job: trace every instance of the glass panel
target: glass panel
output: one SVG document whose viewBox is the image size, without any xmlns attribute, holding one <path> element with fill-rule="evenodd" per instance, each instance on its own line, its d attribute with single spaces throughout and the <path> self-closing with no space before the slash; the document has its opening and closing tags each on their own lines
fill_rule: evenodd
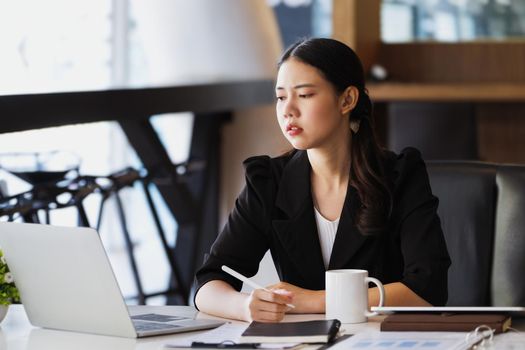
<svg viewBox="0 0 525 350">
<path fill-rule="evenodd" d="M 110 1 L 100 0 L 81 2 L 74 2 L 66 0 L 8 0 L 0 2 L 0 49 L 2 60 L 0 67 L 0 93 L 22 93 L 65 90 L 92 89 L 106 87 L 110 84 L 111 44 L 111 26 L 112 10 Z"/>
<path fill-rule="evenodd" d="M 272 6 L 278 22 L 284 47 L 289 46 L 301 38 L 310 37 L 330 37 L 332 34 L 332 0 L 267 0 L 267 3 Z"/>
<path fill-rule="evenodd" d="M 521 0 L 390 0 L 383 0 L 381 10 L 381 36 L 383 42 L 405 42 L 430 40 L 450 42 L 469 41 L 483 39 L 492 39 L 501 40 L 511 38 L 525 38 L 525 1 Z"/>
<path fill-rule="evenodd" d="M 125 84 L 128 80 L 132 82 L 143 82 L 142 72 L 127 68 L 128 50 L 141 49 L 134 46 L 128 49 L 127 36 L 133 29 L 127 10 L 127 0 L 95 0 L 82 2 L 63 0 L 0 0 L 0 102 L 3 94 L 19 94 L 43 92 L 104 89 Z M 67 151 L 81 158 L 80 173 L 84 175 L 106 175 L 130 166 L 136 168 L 142 166 L 118 124 L 113 121 L 0 134 L 0 194 L 13 195 L 30 190 L 32 186 L 4 169 L 6 157 L 14 153 Z M 141 187 L 138 183 L 132 188 L 126 188 L 121 191 L 127 217 L 127 222 L 134 245 L 143 285 L 147 293 L 163 290 L 169 285 L 169 266 L 157 235 L 155 226 Z M 101 235 L 124 296 L 136 293 L 114 200 L 110 198 L 105 206 L 101 229 Z M 192 125 L 186 119 L 186 123 L 171 129 L 169 134 L 164 135 L 170 149 L 184 150 L 171 156 L 178 161 L 186 159 Z M 151 186 L 152 195 L 168 240 L 173 246 L 176 235 L 177 224 L 156 188 Z M 77 211 L 72 208 L 50 211 L 50 223 L 58 225 L 77 225 Z M 90 194 L 83 203 L 91 226 L 97 222 L 101 197 L 97 194 Z M 163 303 L 163 298 L 147 302 Z M 166 122 L 162 122 L 163 131 L 167 132 Z M 23 159 L 19 159 L 17 164 L 22 164 Z M 17 116 L 3 116 L 10 119 Z"/>
</svg>

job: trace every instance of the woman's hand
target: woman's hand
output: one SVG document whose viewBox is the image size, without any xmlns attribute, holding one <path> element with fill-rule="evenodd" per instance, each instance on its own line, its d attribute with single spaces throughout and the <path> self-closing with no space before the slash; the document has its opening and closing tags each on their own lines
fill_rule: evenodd
<svg viewBox="0 0 525 350">
<path fill-rule="evenodd" d="M 279 282 L 279 283 L 266 287 L 278 294 L 286 292 L 290 292 L 293 297 L 292 302 L 295 308 L 290 310 L 291 313 L 325 313 L 325 292 L 305 289 L 296 286 L 285 282 Z"/>
<path fill-rule="evenodd" d="M 246 301 L 246 307 L 245 305 L 246 312 L 245 319 L 248 321 L 271 322 L 280 322 L 284 317 L 285 313 L 291 309 L 291 308 L 286 305 L 292 303 L 293 299 L 292 293 L 285 291 L 270 292 L 263 289 L 257 289 L 252 291 Z"/>
</svg>

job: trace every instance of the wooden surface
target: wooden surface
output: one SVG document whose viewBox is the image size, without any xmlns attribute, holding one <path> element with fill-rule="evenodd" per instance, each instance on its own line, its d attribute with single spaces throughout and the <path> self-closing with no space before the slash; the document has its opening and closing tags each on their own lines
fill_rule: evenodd
<svg viewBox="0 0 525 350">
<path fill-rule="evenodd" d="M 429 83 L 443 82 L 450 83 L 473 83 L 488 82 L 525 83 L 525 40 L 521 41 L 483 41 L 456 43 L 421 42 L 397 44 L 381 44 L 379 63 L 385 66 L 389 73 L 391 79 L 395 81 Z"/>
<path fill-rule="evenodd" d="M 482 160 L 497 162 L 525 163 L 525 131 L 525 40 L 481 41 L 454 43 L 432 42 L 419 42 L 392 44 L 382 43 L 380 37 L 380 0 L 333 0 L 333 37 L 342 41 L 354 48 L 363 61 L 366 70 L 374 63 L 379 63 L 387 69 L 391 83 L 368 84 L 369 91 L 379 113 L 378 120 L 383 122 L 378 125 L 381 141 L 386 142 L 386 132 L 388 128 L 384 104 L 400 102 L 441 102 L 445 103 L 472 102 L 475 106 L 477 125 L 479 153 Z"/>
<path fill-rule="evenodd" d="M 521 83 L 396 83 L 389 82 L 385 83 L 375 83 L 367 85 L 371 97 L 374 102 L 397 102 L 401 101 L 414 102 L 428 101 L 429 102 L 525 102 L 525 82 Z"/>
<path fill-rule="evenodd" d="M 482 160 L 500 163 L 510 163 L 525 164 L 525 103 L 495 103 L 493 104 L 480 104 L 476 106 L 477 125 L 479 150 L 480 159 Z"/>
<path fill-rule="evenodd" d="M 332 37 L 345 43 L 355 50 L 362 62 L 366 73 L 372 64 L 376 63 L 379 57 L 380 43 L 380 0 L 333 0 L 333 33 Z"/>
</svg>

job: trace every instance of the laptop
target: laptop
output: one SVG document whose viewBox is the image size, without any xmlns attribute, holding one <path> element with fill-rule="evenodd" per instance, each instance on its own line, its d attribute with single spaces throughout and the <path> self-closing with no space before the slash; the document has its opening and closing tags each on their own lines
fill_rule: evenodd
<svg viewBox="0 0 525 350">
<path fill-rule="evenodd" d="M 131 316 L 123 298 L 104 248 L 97 232 L 92 228 L 64 227 L 34 224 L 0 222 L 0 244 L 19 291 L 29 321 L 35 326 L 53 329 L 133 338 L 214 328 L 225 323 L 221 321 L 198 319 L 194 318 L 196 312 L 177 315 L 176 313 L 164 314 L 150 311 L 155 307 L 141 306 L 148 311 Z M 165 311 L 170 307 L 158 307 Z"/>
</svg>

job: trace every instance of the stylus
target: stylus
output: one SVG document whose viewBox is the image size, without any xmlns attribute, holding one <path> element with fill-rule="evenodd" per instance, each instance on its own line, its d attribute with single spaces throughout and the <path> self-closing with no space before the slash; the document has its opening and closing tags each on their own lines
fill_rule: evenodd
<svg viewBox="0 0 525 350">
<path fill-rule="evenodd" d="M 261 286 L 247 277 L 239 273 L 225 265 L 222 265 L 222 270 L 234 277 L 247 284 L 255 289 L 262 289 L 269 292 L 273 293 L 276 291 L 273 291 Z M 291 308 L 295 308 L 296 307 L 292 304 L 286 304 L 287 306 Z"/>
</svg>

